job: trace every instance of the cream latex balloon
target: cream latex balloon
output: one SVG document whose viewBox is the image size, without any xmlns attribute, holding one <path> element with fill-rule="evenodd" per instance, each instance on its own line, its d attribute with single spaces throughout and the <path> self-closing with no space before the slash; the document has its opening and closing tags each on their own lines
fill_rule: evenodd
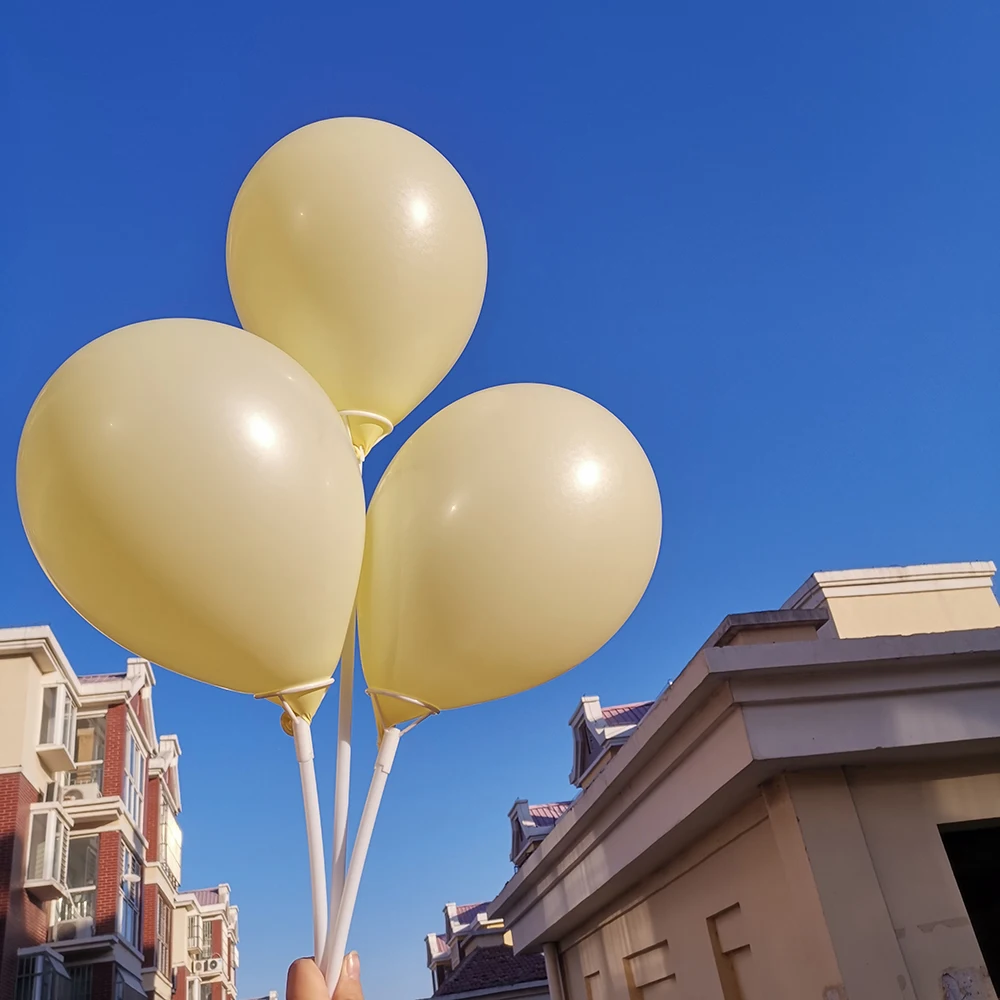
<svg viewBox="0 0 1000 1000">
<path fill-rule="evenodd" d="M 642 596 L 655 565 L 661 533 L 661 507 L 654 474 L 642 449 L 627 428 L 607 410 L 582 395 L 549 385 L 515 384 L 479 391 L 445 408 L 414 433 L 389 465 L 370 503 L 364 563 L 358 597 L 358 619 L 362 664 L 370 689 L 395 693 L 445 710 L 520 692 L 562 673 L 595 652 L 622 626 Z M 419 714 L 413 704 L 376 694 L 376 711 L 385 727 Z"/>
<path fill-rule="evenodd" d="M 237 328 L 191 318 L 136 323 L 98 338 L 68 359 L 47 382 L 28 415 L 17 458 L 17 492 L 22 520 L 35 555 L 56 588 L 85 619 L 122 646 L 179 673 L 239 692 L 264 693 L 327 679 L 335 668 L 351 614 L 363 555 L 364 496 L 353 448 L 334 406 L 305 370 L 274 346 Z M 288 699 L 294 711 L 309 717 L 323 696 L 317 692 Z"/>
<path fill-rule="evenodd" d="M 485 236 L 477 207 L 463 180 L 447 160 L 424 140 L 393 124 L 365 118 L 336 118 L 304 126 L 278 142 L 256 163 L 241 186 L 230 216 L 226 252 L 230 289 L 242 326 L 291 354 L 317 379 L 340 410 L 371 412 L 397 424 L 437 385 L 462 353 L 476 323 L 485 291 L 487 264 Z M 365 452 L 383 432 L 377 422 L 358 415 L 349 419 L 355 443 Z"/>
</svg>

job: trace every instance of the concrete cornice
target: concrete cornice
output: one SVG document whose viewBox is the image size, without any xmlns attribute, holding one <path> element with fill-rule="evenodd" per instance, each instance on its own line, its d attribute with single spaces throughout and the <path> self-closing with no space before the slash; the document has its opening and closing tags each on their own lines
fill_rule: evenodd
<svg viewBox="0 0 1000 1000">
<path fill-rule="evenodd" d="M 813 608 L 828 598 L 834 598 L 963 589 L 989 588 L 996 570 L 994 563 L 990 561 L 938 564 L 858 570 L 816 572 L 783 604 L 783 609 Z"/>
<path fill-rule="evenodd" d="M 1000 751 L 1000 628 L 923 635 L 806 641 L 702 649 L 658 699 L 632 737 L 570 808 L 490 906 L 489 913 L 506 919 L 518 951 L 554 938 L 539 935 L 566 928 L 621 892 L 654 864 L 660 864 L 752 795 L 760 783 L 783 770 L 857 763 L 925 759 L 962 753 Z M 622 821 L 634 812 L 628 835 L 622 834 Z"/>
<path fill-rule="evenodd" d="M 49 625 L 0 629 L 0 657 L 4 657 L 25 654 L 30 655 L 43 674 L 56 672 L 67 681 L 78 701 L 82 692 L 77 676 Z"/>
</svg>

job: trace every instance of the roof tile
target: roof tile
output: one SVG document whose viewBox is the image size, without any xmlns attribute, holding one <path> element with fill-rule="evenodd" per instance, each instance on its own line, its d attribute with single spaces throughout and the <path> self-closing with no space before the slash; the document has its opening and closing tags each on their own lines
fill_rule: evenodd
<svg viewBox="0 0 1000 1000">
<path fill-rule="evenodd" d="M 546 980 L 544 956 L 538 953 L 515 955 L 511 946 L 503 945 L 477 949 L 465 958 L 433 995 L 437 997 L 478 990 L 516 985 L 524 983 Z"/>
</svg>

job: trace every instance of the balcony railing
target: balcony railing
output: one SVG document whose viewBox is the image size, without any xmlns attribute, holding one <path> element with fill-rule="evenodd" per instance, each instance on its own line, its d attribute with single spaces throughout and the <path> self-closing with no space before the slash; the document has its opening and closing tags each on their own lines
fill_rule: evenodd
<svg viewBox="0 0 1000 1000">
<path fill-rule="evenodd" d="M 65 969 L 58 965 L 47 955 L 24 956 L 19 962 L 15 988 L 15 1000 L 71 1000 L 71 981 Z"/>
<path fill-rule="evenodd" d="M 95 784 L 100 790 L 103 786 L 103 774 L 104 766 L 103 761 L 91 762 L 78 763 L 75 770 L 68 772 L 67 785 Z"/>
<path fill-rule="evenodd" d="M 71 890 L 71 897 L 67 900 L 60 900 L 57 905 L 55 922 L 93 918 L 95 914 L 96 894 L 96 888 L 77 891 Z"/>
</svg>

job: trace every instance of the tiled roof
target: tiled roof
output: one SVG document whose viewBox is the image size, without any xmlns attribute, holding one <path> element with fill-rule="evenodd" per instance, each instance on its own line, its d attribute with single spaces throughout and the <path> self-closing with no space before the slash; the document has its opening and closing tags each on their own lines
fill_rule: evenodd
<svg viewBox="0 0 1000 1000">
<path fill-rule="evenodd" d="M 480 912 L 485 912 L 488 908 L 488 903 L 484 902 L 460 905 L 456 906 L 456 913 L 458 917 L 463 918 L 463 923 L 471 920 Z"/>
<path fill-rule="evenodd" d="M 200 889 L 191 891 L 197 900 L 202 905 L 211 905 L 220 903 L 220 896 L 217 888 L 210 888 L 208 889 Z"/>
<path fill-rule="evenodd" d="M 617 726 L 638 724 L 649 710 L 654 702 L 647 701 L 602 708 L 602 713 L 606 723 Z"/>
<path fill-rule="evenodd" d="M 529 813 L 538 826 L 552 826 L 570 807 L 572 803 L 567 801 L 535 805 L 529 805 Z"/>
<path fill-rule="evenodd" d="M 81 683 L 100 682 L 111 680 L 123 680 L 127 676 L 125 672 L 117 673 L 93 674 L 84 675 L 80 675 L 78 679 Z"/>
<path fill-rule="evenodd" d="M 436 948 L 436 952 L 443 955 L 449 952 L 446 935 L 434 934 Z"/>
<path fill-rule="evenodd" d="M 544 957 L 539 953 L 515 955 L 511 946 L 503 945 L 477 949 L 465 958 L 458 967 L 433 994 L 435 997 L 546 980 Z"/>
</svg>

